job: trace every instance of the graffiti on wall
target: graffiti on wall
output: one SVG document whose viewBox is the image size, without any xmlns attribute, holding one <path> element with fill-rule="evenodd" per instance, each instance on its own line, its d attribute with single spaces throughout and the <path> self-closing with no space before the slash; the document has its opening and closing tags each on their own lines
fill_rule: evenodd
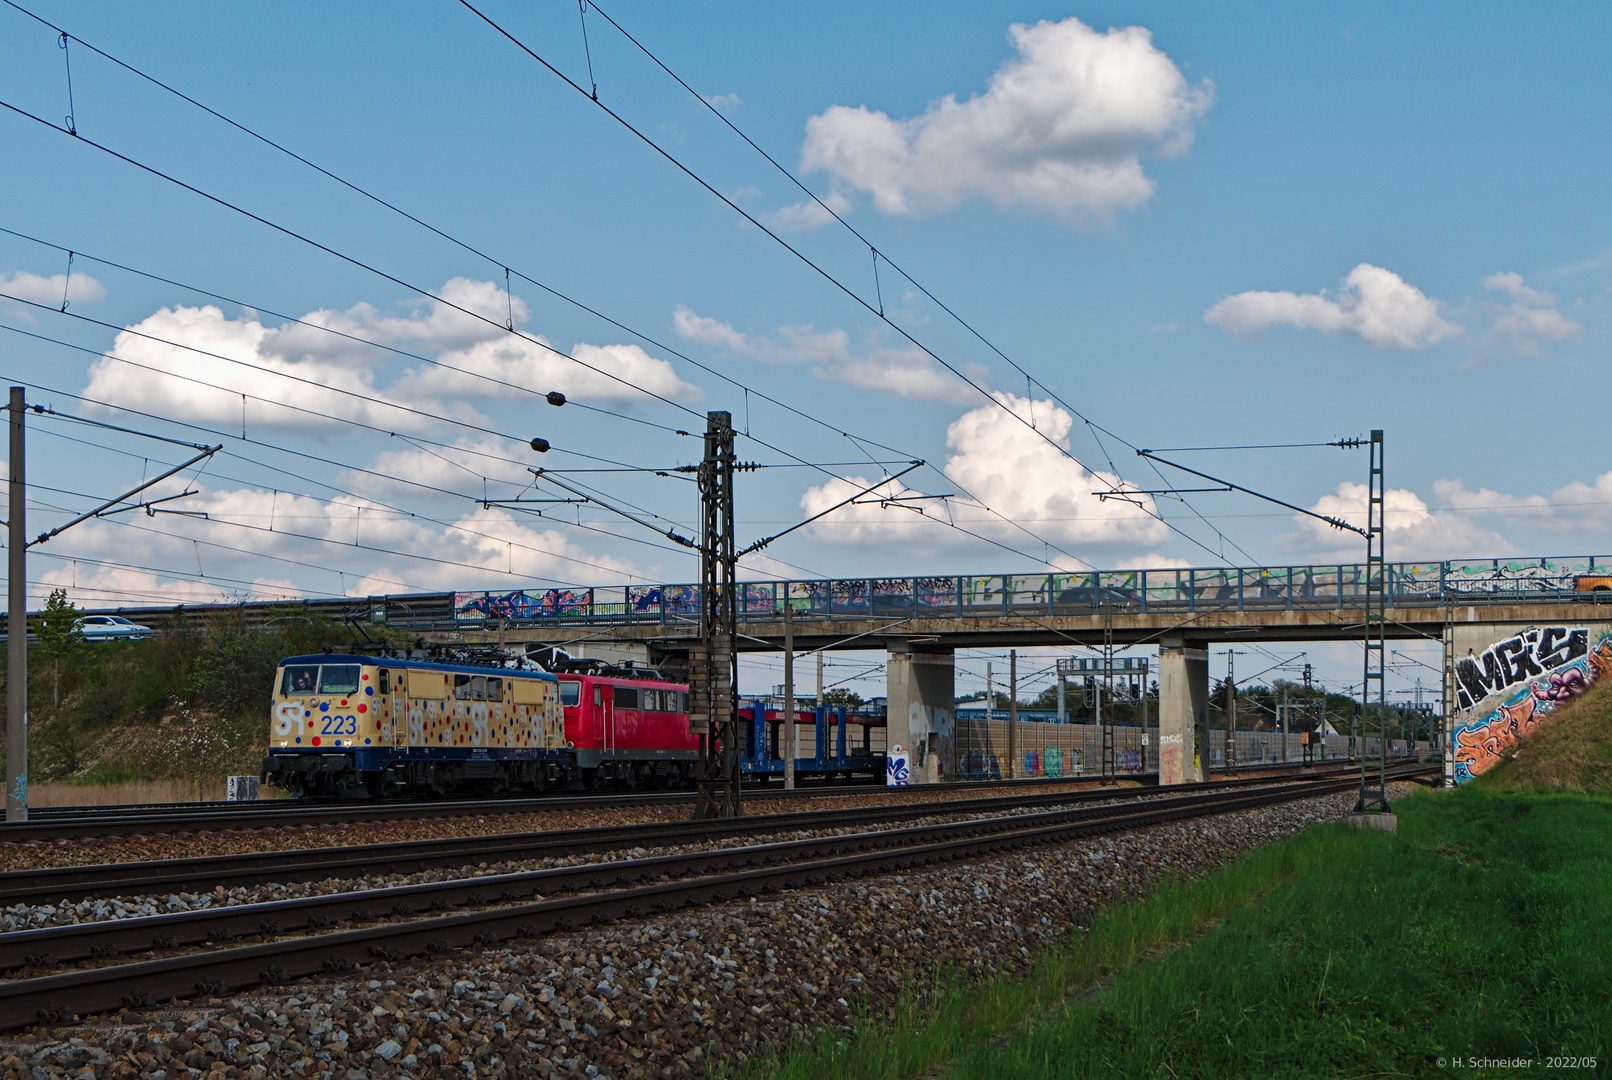
<svg viewBox="0 0 1612 1080">
<path fill-rule="evenodd" d="M 1467 782 L 1500 762 L 1515 743 L 1531 732 L 1541 720 L 1612 671 L 1612 633 L 1601 632 L 1592 646 L 1589 629 L 1555 626 L 1530 629 L 1492 645 L 1481 654 L 1457 661 L 1458 714 L 1450 733 L 1456 782 Z"/>
<path fill-rule="evenodd" d="M 1484 698 L 1516 683 L 1542 675 L 1586 655 L 1588 651 L 1588 629 L 1557 626 L 1529 629 L 1492 645 L 1480 655 L 1461 658 L 1456 663 L 1457 705 L 1459 709 L 1470 709 Z"/>
<path fill-rule="evenodd" d="M 886 758 L 887 772 L 886 780 L 887 786 L 907 786 L 910 782 L 910 771 L 908 755 L 905 749 L 899 745 L 894 745 L 889 748 Z"/>
</svg>

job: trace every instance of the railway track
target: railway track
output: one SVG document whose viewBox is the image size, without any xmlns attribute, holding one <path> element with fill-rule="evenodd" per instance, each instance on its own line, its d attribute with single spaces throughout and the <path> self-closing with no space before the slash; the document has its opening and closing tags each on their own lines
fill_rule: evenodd
<svg viewBox="0 0 1612 1080">
<path fill-rule="evenodd" d="M 1252 788 L 1240 787 L 1150 800 L 1144 807 L 1122 804 L 1068 807 L 1035 814 L 990 818 L 587 865 L 37 930 L 0 935 L 0 969 L 36 968 L 49 962 L 91 960 L 104 966 L 0 982 L 0 1029 L 9 1030 L 39 1022 L 56 1023 L 102 1011 L 200 995 L 215 995 L 325 972 L 350 970 L 369 962 L 433 955 L 708 903 L 1017 849 L 1351 790 L 1358 781 L 1347 776 Z M 222 948 L 130 963 L 106 963 L 130 951 L 182 949 L 205 943 L 224 944 Z M 1404 766 L 1393 770 L 1397 780 L 1434 767 Z M 275 939 L 245 946 L 229 944 L 249 934 Z M 478 908 L 418 918 L 416 913 Z M 358 924 L 353 929 L 328 929 L 342 921 Z M 548 894 L 563 891 L 574 894 L 550 900 Z"/>
<path fill-rule="evenodd" d="M 92 898 L 188 891 L 200 887 L 255 885 L 265 880 L 292 882 L 419 872 L 425 870 L 537 858 L 564 857 L 642 847 L 659 847 L 753 835 L 842 827 L 848 823 L 881 824 L 939 815 L 959 816 L 1056 805 L 1157 797 L 1162 791 L 1155 787 L 1108 788 L 1005 795 L 980 799 L 912 802 L 835 811 L 815 810 L 732 819 L 643 823 L 548 832 L 527 832 L 274 851 L 143 862 L 70 866 L 0 873 L 0 907 L 43 904 Z M 1244 777 L 1204 782 L 1173 789 L 1186 795 L 1265 784 L 1270 778 Z"/>
<path fill-rule="evenodd" d="M 178 804 L 147 807 L 42 808 L 31 812 L 29 821 L 0 823 L 0 843 L 10 843 L 184 832 L 219 831 L 399 820 L 403 818 L 441 818 L 691 804 L 694 797 L 689 791 L 640 794 L 598 794 L 579 797 L 542 796 L 510 799 L 374 802 L 351 804 L 269 800 L 259 802 Z M 880 784 L 837 785 L 785 789 L 749 788 L 746 798 L 806 800 L 852 794 L 874 794 L 890 791 Z M 1049 785 L 1097 784 L 1096 776 L 967 782 L 966 790 L 1031 790 Z M 1315 775 L 1358 768 L 1358 763 L 1329 761 L 1303 770 L 1298 764 L 1246 766 L 1238 773 L 1250 776 L 1275 776 L 1287 773 Z M 1157 784 L 1157 773 L 1123 774 L 1118 778 L 1126 783 Z M 909 796 L 922 798 L 923 787 L 905 789 Z M 944 785 L 933 789 L 950 793 L 961 785 Z"/>
</svg>

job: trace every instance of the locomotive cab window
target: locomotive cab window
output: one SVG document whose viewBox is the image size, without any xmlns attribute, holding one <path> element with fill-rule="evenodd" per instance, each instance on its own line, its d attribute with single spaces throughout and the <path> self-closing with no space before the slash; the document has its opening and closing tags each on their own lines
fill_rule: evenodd
<svg viewBox="0 0 1612 1080">
<path fill-rule="evenodd" d="M 281 691 L 283 695 L 289 696 L 314 693 L 317 683 L 318 669 L 317 665 L 291 665 L 284 669 Z"/>
<path fill-rule="evenodd" d="M 461 674 L 455 674 L 453 695 L 456 700 L 473 700 L 474 689 L 472 676 Z M 482 694 L 484 698 L 485 689 L 484 677 L 478 677 L 482 683 Z"/>
<path fill-rule="evenodd" d="M 579 705 L 581 701 L 581 683 L 577 681 L 561 681 L 560 686 L 560 696 L 562 707 L 574 707 Z"/>
<path fill-rule="evenodd" d="M 613 692 L 613 704 L 616 709 L 640 709 L 638 689 L 630 687 L 614 687 Z"/>
<path fill-rule="evenodd" d="M 379 674 L 379 685 L 378 692 L 383 695 L 391 693 L 390 678 L 390 669 L 380 669 Z"/>
<path fill-rule="evenodd" d="M 502 702 L 504 698 L 503 681 L 502 677 L 487 677 L 486 682 L 486 701 Z"/>
<path fill-rule="evenodd" d="M 360 674 L 361 670 L 359 665 L 328 665 L 321 666 L 318 683 L 318 689 L 321 694 L 352 694 L 357 692 L 360 682 Z"/>
<path fill-rule="evenodd" d="M 645 711 L 661 711 L 661 695 L 660 691 L 647 689 L 642 691 L 642 696 L 643 700 L 642 707 Z"/>
</svg>

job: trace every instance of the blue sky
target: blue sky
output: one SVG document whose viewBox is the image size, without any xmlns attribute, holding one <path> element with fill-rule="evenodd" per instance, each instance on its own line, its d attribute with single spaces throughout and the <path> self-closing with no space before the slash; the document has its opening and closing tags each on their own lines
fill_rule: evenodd
<svg viewBox="0 0 1612 1080">
<path fill-rule="evenodd" d="M 0 234 L 0 291 L 44 306 L 0 300 L 1 374 L 62 411 L 225 447 L 182 503 L 210 520 L 131 514 L 53 539 L 31 565 L 36 592 L 67 584 L 80 604 L 693 579 L 693 560 L 593 506 L 541 520 L 474 501 L 518 493 L 531 466 L 667 468 L 694 460 L 704 410 L 724 407 L 758 440 L 827 469 L 777 468 L 739 480 L 740 536 L 774 533 L 909 456 L 933 463 L 903 480 L 930 510 L 994 544 L 897 508 L 853 507 L 781 541 L 750 569 L 760 577 L 1016 572 L 1057 568 L 1353 561 L 1359 544 L 1237 495 L 1099 504 L 1108 471 L 1146 490 L 1163 486 L 1129 448 L 1307 442 L 1386 430 L 1391 559 L 1612 553 L 1612 462 L 1580 403 L 1597 401 L 1612 293 L 1612 243 L 1606 211 L 1609 21 L 1592 6 L 1111 4 L 755 5 L 610 3 L 604 10 L 884 253 L 1033 377 L 1026 378 L 893 273 L 838 223 L 812 224 L 800 192 L 590 9 L 591 80 L 576 6 L 487 2 L 481 10 L 853 292 L 891 318 L 887 325 L 458 4 L 142 5 L 138 10 L 33 0 L 23 6 L 68 31 L 76 139 L 7 109 L 0 121 L 0 226 L 77 252 L 70 283 L 63 251 Z M 40 531 L 178 460 L 174 448 L 39 418 L 29 450 Z M 1193 465 L 1299 504 L 1348 514 L 1363 454 L 1309 450 L 1190 454 Z M 59 125 L 70 109 L 56 32 L 0 7 L 0 101 Z M 397 216 L 93 53 L 87 42 L 491 256 L 483 259 Z M 688 529 L 696 506 L 690 484 L 646 472 L 573 476 Z M 391 282 L 106 155 L 90 139 L 391 275 Z M 992 401 L 915 350 L 897 326 L 999 399 Z M 229 303 L 85 259 L 86 254 L 220 294 Z M 720 380 L 696 362 L 807 414 L 804 420 Z M 302 317 L 413 357 L 285 323 Z M 554 298 L 504 268 L 565 294 L 642 336 Z M 220 436 L 119 412 L 118 405 L 228 433 Z M 742 439 L 745 458 L 783 465 L 778 450 Z M 406 286 L 457 302 L 492 321 L 457 314 Z M 1098 441 L 1052 395 L 1113 434 Z M 540 461 L 522 444 L 536 434 L 557 447 Z M 594 410 L 542 403 L 551 388 Z M 557 351 L 512 338 L 504 322 Z"/>
</svg>

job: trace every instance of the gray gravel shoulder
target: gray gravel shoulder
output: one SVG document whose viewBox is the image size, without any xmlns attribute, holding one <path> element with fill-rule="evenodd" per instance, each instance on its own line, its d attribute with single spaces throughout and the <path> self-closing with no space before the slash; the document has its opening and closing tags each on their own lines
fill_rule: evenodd
<svg viewBox="0 0 1612 1080">
<path fill-rule="evenodd" d="M 1337 795 L 1020 852 L 982 861 L 720 905 L 418 962 L 375 965 L 359 973 L 308 980 L 293 986 L 139 1012 L 0 1039 L 0 1080 L 88 1078 L 332 1077 L 347 1080 L 376 1078 L 677 1077 L 698 1076 L 711 1056 L 736 1063 L 825 1027 L 848 1029 L 858 1008 L 877 1018 L 891 1016 L 904 988 L 923 987 L 949 967 L 972 979 L 1023 972 L 1038 951 L 1063 939 L 1097 907 L 1144 892 L 1159 875 L 1194 876 L 1317 821 L 1338 820 L 1351 809 L 1355 795 Z"/>
</svg>

